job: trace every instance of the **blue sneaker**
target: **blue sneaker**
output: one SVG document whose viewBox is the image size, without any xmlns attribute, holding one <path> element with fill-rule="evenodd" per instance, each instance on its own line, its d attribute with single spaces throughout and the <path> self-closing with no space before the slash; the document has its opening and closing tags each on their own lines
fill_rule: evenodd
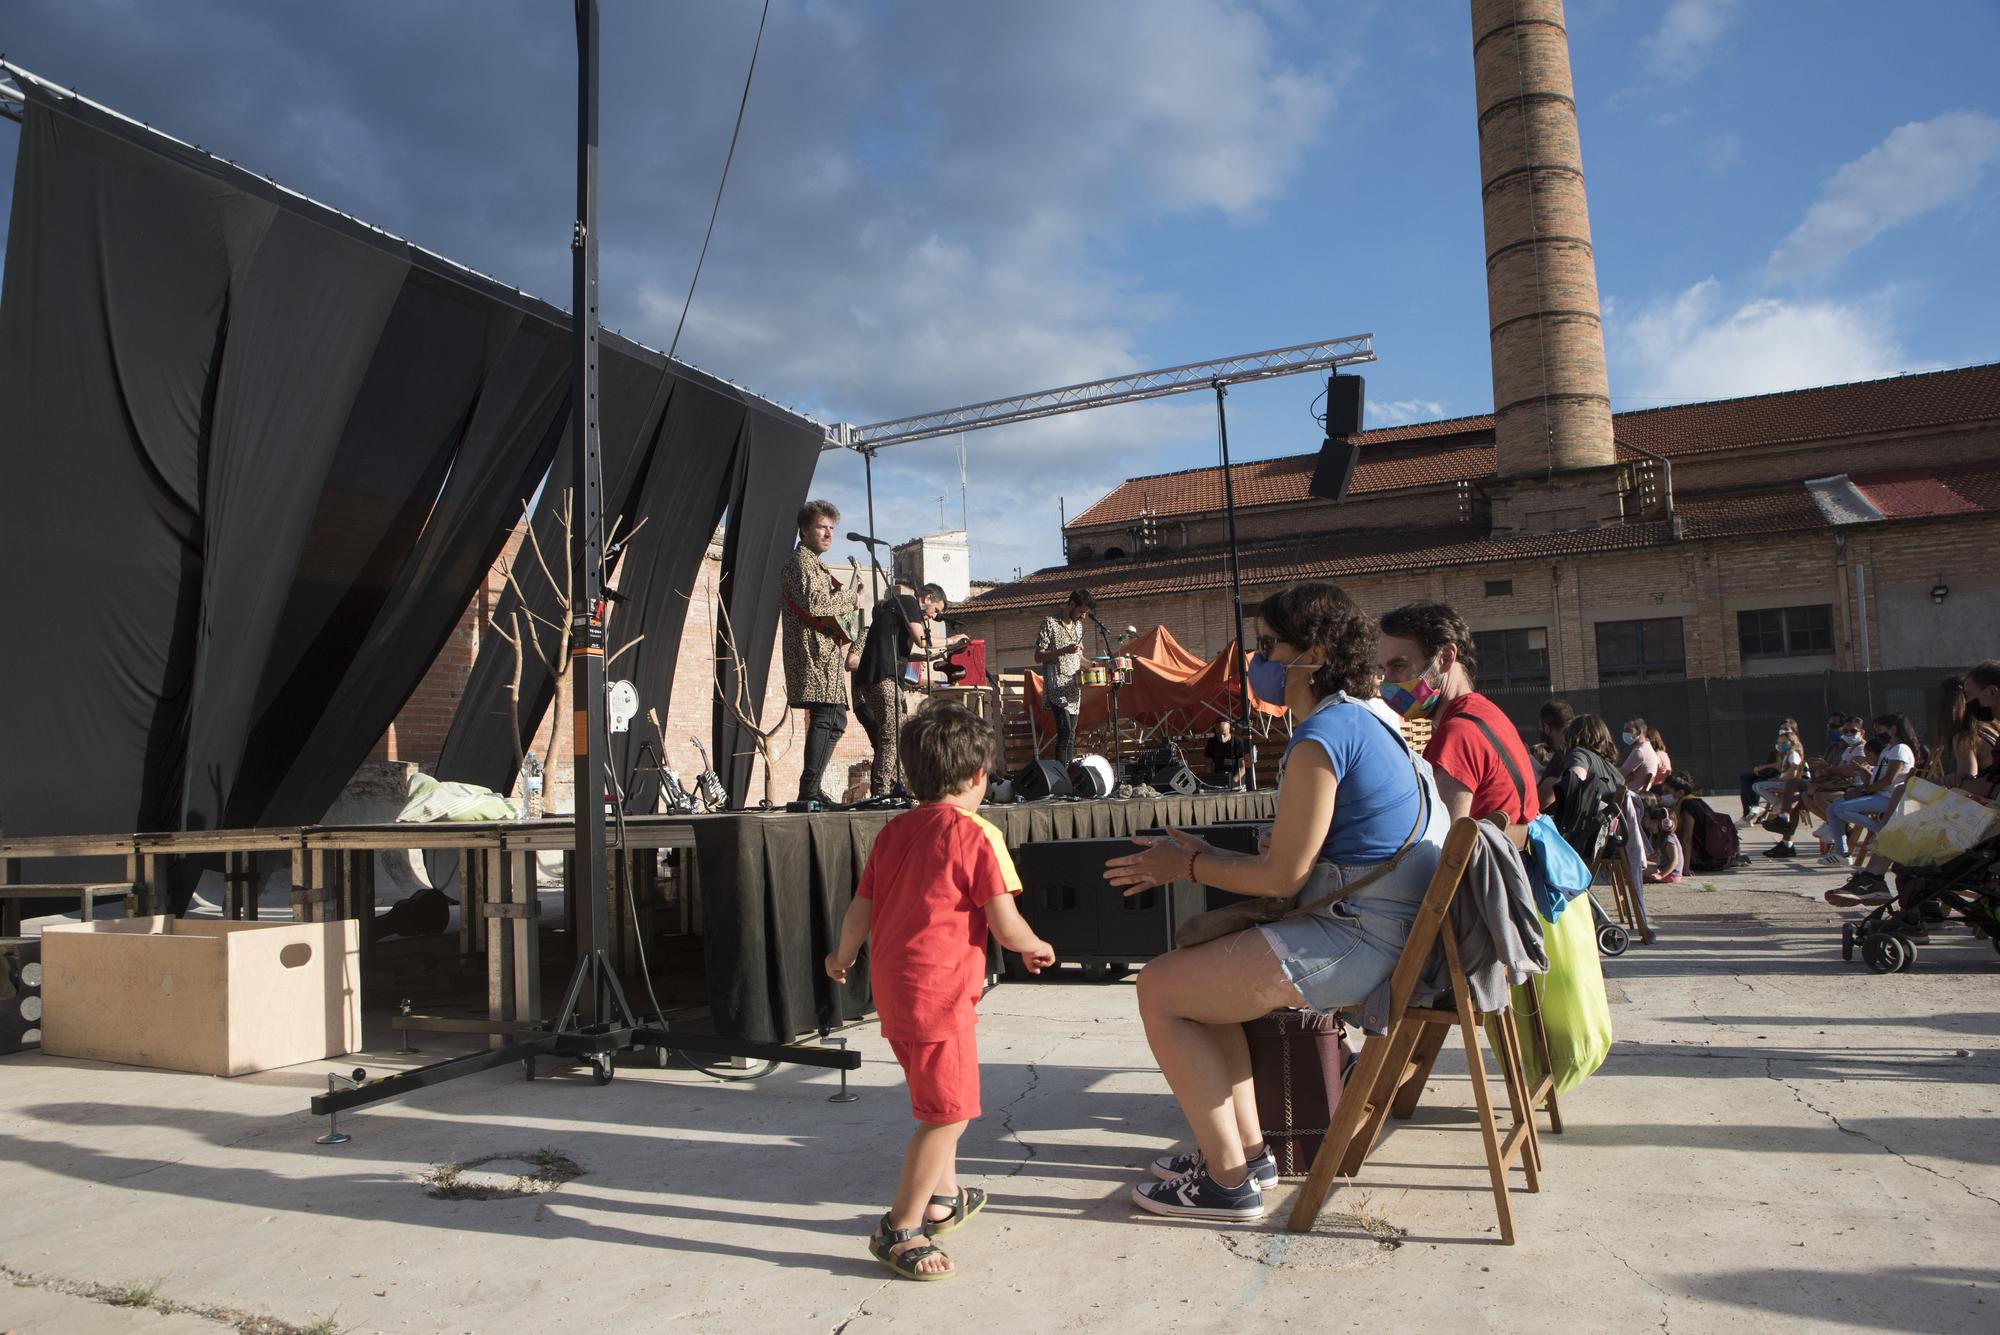
<svg viewBox="0 0 2000 1335">
<path fill-rule="evenodd" d="M 1153 1176 L 1160 1181 L 1170 1181 L 1176 1178 L 1205 1171 L 1205 1160 L 1201 1153 L 1197 1152 L 1166 1155 L 1154 1159 L 1150 1166 Z M 1276 1187 L 1280 1176 L 1268 1147 L 1259 1155 L 1248 1160 L 1248 1181 L 1260 1191 Z"/>
<path fill-rule="evenodd" d="M 1164 1181 L 1134 1186 L 1131 1191 L 1133 1203 L 1143 1210 L 1167 1216 L 1235 1222 L 1253 1222 L 1262 1218 L 1266 1212 L 1263 1195 L 1250 1178 L 1236 1188 L 1223 1187 L 1204 1171 Z"/>
</svg>

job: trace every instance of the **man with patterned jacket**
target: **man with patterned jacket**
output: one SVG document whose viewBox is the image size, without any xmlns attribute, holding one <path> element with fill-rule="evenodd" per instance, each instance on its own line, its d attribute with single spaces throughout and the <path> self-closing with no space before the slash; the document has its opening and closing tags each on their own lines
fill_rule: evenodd
<svg viewBox="0 0 2000 1335">
<path fill-rule="evenodd" d="M 840 513 L 829 501 L 812 499 L 798 514 L 799 543 L 781 573 L 781 643 L 788 707 L 808 712 L 799 794 L 800 801 L 816 801 L 825 806 L 837 805 L 822 790 L 823 773 L 846 726 L 848 710 L 846 675 L 859 661 L 849 637 L 840 636 L 836 618 L 859 609 L 864 592 L 859 579 L 851 590 L 843 590 L 820 560 L 832 544 Z"/>
</svg>

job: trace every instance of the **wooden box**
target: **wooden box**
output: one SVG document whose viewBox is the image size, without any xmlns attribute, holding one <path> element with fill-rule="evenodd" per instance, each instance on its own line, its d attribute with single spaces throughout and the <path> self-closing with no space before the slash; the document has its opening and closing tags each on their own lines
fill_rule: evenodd
<svg viewBox="0 0 2000 1335">
<path fill-rule="evenodd" d="M 345 1054 L 359 1047 L 361 1036 L 358 925 L 356 921 L 272 924 L 151 917 L 47 927 L 42 938 L 44 1016 L 42 1047 L 45 1054 L 217 1075 L 238 1075 Z"/>
</svg>

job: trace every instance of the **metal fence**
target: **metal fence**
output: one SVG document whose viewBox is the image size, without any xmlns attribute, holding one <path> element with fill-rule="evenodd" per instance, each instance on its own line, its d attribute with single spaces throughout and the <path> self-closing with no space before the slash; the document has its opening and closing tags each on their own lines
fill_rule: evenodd
<svg viewBox="0 0 2000 1335">
<path fill-rule="evenodd" d="M 1578 714 L 1591 713 L 1605 720 L 1615 735 L 1624 720 L 1639 716 L 1661 732 L 1674 767 L 1691 775 L 1704 790 L 1734 793 L 1739 773 L 1766 759 L 1778 719 L 1797 718 L 1808 755 L 1824 752 L 1823 721 L 1833 711 L 1870 718 L 1892 712 L 1905 714 L 1928 741 L 1943 679 L 1964 669 L 1942 667 L 1870 672 L 1835 672 L 1742 678 L 1704 678 L 1612 685 L 1561 694 Z M 1488 692 L 1531 743 L 1537 737 L 1539 708 L 1551 695 L 1546 690 Z"/>
</svg>

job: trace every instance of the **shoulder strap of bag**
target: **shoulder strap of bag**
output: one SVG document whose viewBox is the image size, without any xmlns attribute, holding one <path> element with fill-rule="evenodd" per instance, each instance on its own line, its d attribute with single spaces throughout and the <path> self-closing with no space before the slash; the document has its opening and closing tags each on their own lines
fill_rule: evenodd
<svg viewBox="0 0 2000 1335">
<path fill-rule="evenodd" d="M 1344 884 L 1331 893 L 1309 904 L 1301 904 L 1282 916 L 1288 918 L 1309 913 L 1339 898 L 1343 898 L 1393 871 L 1408 853 L 1427 824 L 1430 816 L 1430 793 L 1424 782 L 1416 753 L 1400 732 L 1366 705 L 1356 701 L 1368 716 L 1390 733 L 1409 758 L 1420 799 L 1417 820 L 1395 855 L 1354 880 Z"/>
<path fill-rule="evenodd" d="M 1524 809 L 1526 805 L 1527 787 L 1511 756 L 1495 733 L 1485 721 L 1468 711 L 1462 716 L 1469 719 L 1485 736 L 1500 759 L 1516 791 L 1518 804 Z"/>
</svg>

